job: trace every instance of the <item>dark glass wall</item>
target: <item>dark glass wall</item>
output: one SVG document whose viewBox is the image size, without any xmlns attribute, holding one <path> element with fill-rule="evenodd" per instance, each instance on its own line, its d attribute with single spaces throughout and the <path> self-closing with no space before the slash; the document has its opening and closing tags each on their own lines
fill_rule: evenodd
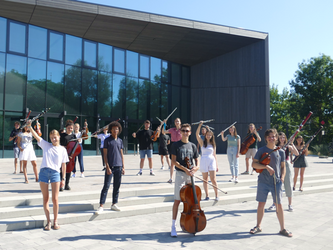
<svg viewBox="0 0 333 250">
<path fill-rule="evenodd" d="M 184 66 L 145 55 L 54 31 L 0 17 L 0 138 L 0 157 L 12 157 L 11 145 L 8 141 L 8 137 L 15 121 L 24 118 L 30 109 L 32 118 L 46 108 L 51 108 L 49 112 L 41 119 L 43 138 L 48 139 L 47 133 L 53 129 L 58 129 L 62 128 L 66 120 L 78 118 L 77 122 L 82 126 L 87 118 L 91 133 L 114 120 L 120 119 L 122 126 L 126 120 L 126 125 L 121 136 L 128 134 L 125 152 L 134 149 L 135 140 L 131 136 L 141 125 L 147 119 L 152 121 L 152 128 L 156 128 L 159 123 L 156 117 L 164 120 L 174 108 L 178 108 L 175 114 L 169 119 L 168 123 L 173 125 L 173 119 L 182 115 L 182 122 L 190 122 L 190 69 Z M 98 143 L 94 139 L 84 143 L 85 154 L 95 154 Z"/>
</svg>

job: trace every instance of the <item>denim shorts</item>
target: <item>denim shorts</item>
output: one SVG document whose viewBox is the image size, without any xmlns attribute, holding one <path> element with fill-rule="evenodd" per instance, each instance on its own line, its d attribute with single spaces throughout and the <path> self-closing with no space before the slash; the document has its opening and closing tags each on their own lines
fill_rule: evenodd
<svg viewBox="0 0 333 250">
<path fill-rule="evenodd" d="M 19 158 L 20 151 L 18 147 L 16 147 L 12 150 L 14 150 L 14 156 L 15 160 L 17 158 Z"/>
<path fill-rule="evenodd" d="M 146 154 L 148 158 L 152 158 L 153 150 L 141 150 L 139 151 L 140 153 L 140 159 L 144 159 Z"/>
<path fill-rule="evenodd" d="M 50 168 L 41 168 L 39 174 L 39 182 L 49 183 L 60 182 L 60 173 L 55 170 L 54 170 Z"/>
<path fill-rule="evenodd" d="M 274 204 L 275 202 L 276 204 L 276 197 L 274 183 L 270 184 L 262 183 L 263 182 L 258 182 L 257 190 L 257 194 L 256 199 L 258 202 L 266 202 L 267 198 L 269 192 L 271 192 Z M 282 185 L 281 181 L 277 181 L 276 185 L 277 197 L 278 201 L 277 204 L 281 204 L 282 196 Z"/>
</svg>

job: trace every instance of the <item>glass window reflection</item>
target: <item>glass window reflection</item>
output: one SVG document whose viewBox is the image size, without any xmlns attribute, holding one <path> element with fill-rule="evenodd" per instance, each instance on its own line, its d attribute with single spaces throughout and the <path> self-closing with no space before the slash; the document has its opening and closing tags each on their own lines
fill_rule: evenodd
<svg viewBox="0 0 333 250">
<path fill-rule="evenodd" d="M 26 54 L 26 25 L 13 22 L 10 22 L 9 27 L 9 51 L 25 54 Z"/>
<path fill-rule="evenodd" d="M 138 79 L 136 78 L 127 77 L 126 82 L 126 115 L 127 115 L 129 119 L 138 119 L 138 108 L 139 110 L 138 101 L 139 87 L 138 83 Z"/>
<path fill-rule="evenodd" d="M 62 61 L 63 61 L 63 54 L 64 40 L 64 36 L 61 34 L 50 32 L 49 37 L 49 58 L 53 60 Z"/>
<path fill-rule="evenodd" d="M 102 71 L 111 72 L 112 72 L 112 46 L 107 45 L 99 43 L 98 46 L 98 69 Z"/>
<path fill-rule="evenodd" d="M 95 111 L 96 113 L 97 93 L 97 71 L 95 70 L 87 69 L 83 69 L 82 72 L 82 114 L 85 115 L 96 116 Z"/>
<path fill-rule="evenodd" d="M 101 72 L 99 72 L 98 77 L 98 114 L 102 117 L 109 117 L 111 116 L 112 98 L 111 94 L 112 92 L 112 77 L 111 73 Z"/>
<path fill-rule="evenodd" d="M 166 61 L 162 61 L 162 82 L 167 82 L 165 83 L 169 82 L 169 73 L 168 62 Z"/>
<path fill-rule="evenodd" d="M 150 84 L 149 80 L 144 80 L 140 79 L 139 82 L 139 119 L 144 119 L 144 120 L 148 119 L 148 108 L 149 92 Z"/>
<path fill-rule="evenodd" d="M 114 49 L 114 71 L 118 73 L 125 73 L 125 51 L 120 49 Z"/>
<path fill-rule="evenodd" d="M 29 26 L 29 30 L 28 49 L 28 56 L 31 57 L 42 59 L 46 60 L 47 48 L 47 31 L 46 29 L 30 25 Z"/>
<path fill-rule="evenodd" d="M 66 35 L 66 46 L 65 50 L 66 60 L 66 64 L 74 65 L 77 66 L 81 66 L 82 56 L 82 39 L 80 38 L 68 35 Z"/>
<path fill-rule="evenodd" d="M 190 86 L 190 71 L 188 67 L 184 67 L 183 65 L 182 70 L 182 85 L 185 86 Z"/>
<path fill-rule="evenodd" d="M 120 118 L 124 117 L 123 113 L 125 105 L 125 94 L 126 86 L 125 77 L 122 75 L 113 74 L 113 91 L 112 95 L 113 97 L 112 104 L 113 102 L 112 109 L 112 117 L 116 118 Z"/>
<path fill-rule="evenodd" d="M 181 88 L 181 113 L 182 121 L 183 123 L 188 122 L 190 122 L 190 111 L 189 107 L 190 95 L 189 88 Z"/>
<path fill-rule="evenodd" d="M 0 53 L 0 108 L 2 111 L 3 107 L 4 90 L 5 69 L 5 55 L 4 53 Z"/>
<path fill-rule="evenodd" d="M 68 66 L 66 64 L 65 69 L 66 69 L 65 74 L 65 109 L 67 112 L 67 114 L 78 114 L 80 113 L 81 95 L 82 91 L 81 86 L 81 69 L 80 67 Z"/>
<path fill-rule="evenodd" d="M 35 59 L 29 58 L 28 61 L 28 65 L 27 88 L 27 107 L 31 110 L 41 110 L 45 108 L 45 98 L 46 76 L 46 61 Z"/>
<path fill-rule="evenodd" d="M 171 80 L 172 78 L 172 84 L 175 85 L 180 85 L 181 83 L 181 71 L 180 66 L 176 64 L 172 64 L 172 69 L 171 73 L 172 75 Z"/>
<path fill-rule="evenodd" d="M 7 20 L 5 18 L 1 18 L 0 16 L 0 38 L 1 36 L 0 43 L 0 51 L 5 52 L 6 52 L 6 39 L 7 41 L 6 37 L 7 25 Z"/>
<path fill-rule="evenodd" d="M 60 112 L 59 113 L 64 111 L 64 66 L 65 65 L 57 63 L 49 62 L 47 64 L 47 95 L 46 97 L 47 103 L 46 107 L 51 108 L 52 106 L 52 111 L 56 113 L 56 112 Z"/>
<path fill-rule="evenodd" d="M 86 41 L 84 41 L 84 65 L 87 66 L 91 67 L 96 68 L 97 48 L 97 44 L 92 42 Z"/>
<path fill-rule="evenodd" d="M 172 108 L 175 109 L 173 108 L 177 107 L 177 109 L 173 115 L 172 116 L 174 120 L 176 117 L 180 117 L 180 87 L 172 86 Z"/>
<path fill-rule="evenodd" d="M 161 82 L 161 59 L 156 58 L 152 57 L 151 58 L 151 71 L 150 69 L 151 74 L 150 79 L 151 77 L 151 81 L 160 82 Z"/>
<path fill-rule="evenodd" d="M 161 84 L 161 117 L 158 118 L 163 119 L 165 119 L 168 115 L 168 96 L 170 85 L 165 84 Z"/>
<path fill-rule="evenodd" d="M 160 119 L 164 119 L 165 118 L 160 118 L 160 87 L 160 83 L 152 82 L 151 81 L 150 94 L 150 117 L 156 118 L 156 116 L 159 117 Z"/>
<path fill-rule="evenodd" d="M 27 58 L 19 56 L 7 54 L 7 61 L 5 85 L 6 86 L 5 99 L 5 109 L 13 111 L 22 111 L 24 107 L 25 86 L 26 84 L 26 68 Z"/>
<path fill-rule="evenodd" d="M 149 57 L 147 56 L 140 55 L 140 77 L 143 78 L 149 78 Z"/>
<path fill-rule="evenodd" d="M 4 120 L 4 142 L 2 145 L 3 137 L 2 131 L 1 129 L 0 138 L 0 145 L 1 150 L 4 143 L 4 149 L 5 149 L 4 153 L 4 157 L 7 158 L 13 158 L 13 152 L 12 154 L 13 145 L 13 141 L 9 142 L 8 139 L 12 130 L 13 130 L 14 126 L 14 122 L 19 120 L 25 118 L 23 113 L 22 112 L 7 112 L 9 111 L 5 112 L 5 122 L 4 119 L 3 112 L 0 113 L 0 127 L 2 130 L 3 122 Z M 1 155 L 0 155 L 1 158 L 3 156 Z"/>
<path fill-rule="evenodd" d="M 129 51 L 126 51 L 126 75 L 130 77 L 138 77 L 139 59 L 138 60 L 139 56 L 138 53 L 133 52 Z"/>
</svg>

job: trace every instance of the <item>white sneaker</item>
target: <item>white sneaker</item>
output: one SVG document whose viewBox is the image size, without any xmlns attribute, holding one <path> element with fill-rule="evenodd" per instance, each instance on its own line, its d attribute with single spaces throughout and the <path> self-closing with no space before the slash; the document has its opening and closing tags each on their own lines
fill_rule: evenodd
<svg viewBox="0 0 333 250">
<path fill-rule="evenodd" d="M 71 177 L 74 178 L 75 178 L 75 173 L 73 173 Z"/>
<path fill-rule="evenodd" d="M 233 182 L 238 183 L 239 182 L 237 177 L 236 179 L 235 177 L 235 181 Z"/>
<path fill-rule="evenodd" d="M 274 204 L 273 204 L 267 209 L 270 210 L 276 210 L 276 208 Z"/>
<path fill-rule="evenodd" d="M 232 178 L 228 181 L 230 182 L 234 182 L 234 178 Z"/>
<path fill-rule="evenodd" d="M 290 205 L 288 205 L 288 210 L 289 212 L 293 212 L 294 210 L 292 206 Z"/>
<path fill-rule="evenodd" d="M 150 174 L 151 176 L 155 176 L 154 172 L 151 171 Z"/>
<path fill-rule="evenodd" d="M 216 196 L 215 201 L 219 201 L 220 200 L 218 196 L 217 198 Z"/>
<path fill-rule="evenodd" d="M 173 226 L 171 228 L 171 237 L 177 237 L 177 233 L 176 228 L 177 227 Z"/>
<path fill-rule="evenodd" d="M 161 169 L 162 171 L 164 168 L 164 166 L 162 166 Z"/>
<path fill-rule="evenodd" d="M 111 210 L 118 211 L 120 211 L 120 208 L 115 204 L 111 206 Z"/>
<path fill-rule="evenodd" d="M 81 177 L 81 178 L 85 178 L 84 174 L 82 172 Z"/>
<path fill-rule="evenodd" d="M 102 213 L 104 209 L 102 208 L 104 207 L 100 207 L 95 211 L 95 215 L 98 215 Z"/>
</svg>

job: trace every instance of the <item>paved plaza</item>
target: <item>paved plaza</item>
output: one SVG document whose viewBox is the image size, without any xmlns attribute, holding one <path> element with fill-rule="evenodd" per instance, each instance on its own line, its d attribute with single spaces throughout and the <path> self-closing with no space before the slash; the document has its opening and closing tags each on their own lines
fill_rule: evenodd
<svg viewBox="0 0 333 250">
<path fill-rule="evenodd" d="M 103 220 L 99 220 L 61 225 L 61 230 L 44 231 L 40 228 L 31 230 L 11 231 L 0 233 L 0 249 L 125 249 L 228 249 L 333 249 L 333 217 L 332 212 L 333 202 L 332 198 L 333 192 L 321 192 L 294 196 L 293 202 L 294 212 L 286 211 L 287 200 L 284 196 L 283 202 L 286 228 L 292 232 L 294 236 L 290 238 L 278 235 L 279 227 L 275 212 L 271 211 L 266 211 L 262 225 L 263 232 L 256 235 L 249 234 L 249 230 L 256 225 L 256 210 L 257 204 L 255 200 L 247 202 L 211 206 L 204 209 L 207 220 L 206 229 L 195 236 L 181 232 L 179 225 L 179 215 L 177 223 L 178 238 L 170 238 L 171 211 L 165 212 Z M 34 183 L 31 166 L 29 163 L 29 184 L 23 184 L 24 179 L 23 175 L 13 174 L 12 159 L 0 159 L 1 167 L 0 198 L 35 195 L 39 193 L 38 183 Z M 123 180 L 122 187 L 156 185 L 164 185 L 168 178 L 168 170 L 160 170 L 159 156 L 154 155 L 153 159 L 156 176 L 150 176 L 146 162 L 144 176 L 136 176 L 139 160 L 138 156 L 125 155 L 126 173 Z M 86 178 L 76 178 L 71 181 L 72 192 L 80 191 L 101 190 L 103 178 L 99 156 L 84 157 L 86 168 Z M 332 174 L 333 166 L 331 158 L 325 159 L 307 156 L 310 166 L 306 171 L 305 181 L 307 176 L 328 173 Z M 226 155 L 218 155 L 218 161 L 220 169 L 218 176 L 219 184 L 226 182 L 231 178 Z M 250 179 L 256 179 L 256 175 L 240 176 L 240 181 Z M 241 156 L 241 171 L 244 171 L 244 160 Z M 270 206 L 271 200 L 268 200 L 266 207 Z M 221 195 L 221 200 L 225 196 Z"/>
</svg>

